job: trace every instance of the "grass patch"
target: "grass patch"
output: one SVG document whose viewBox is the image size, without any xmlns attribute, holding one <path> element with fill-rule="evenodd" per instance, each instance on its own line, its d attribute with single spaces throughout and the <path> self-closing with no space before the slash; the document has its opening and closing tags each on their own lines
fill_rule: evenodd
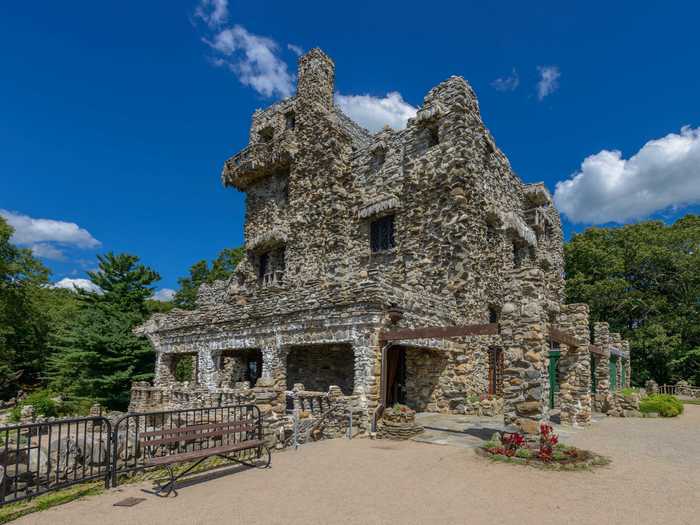
<svg viewBox="0 0 700 525">
<path fill-rule="evenodd" d="M 74 486 L 46 494 L 29 500 L 25 500 L 15 503 L 10 503 L 0 508 L 0 524 L 8 523 L 21 517 L 32 513 L 41 511 L 87 496 L 100 494 L 105 491 L 103 482 L 92 482 Z"/>
<path fill-rule="evenodd" d="M 640 411 L 645 414 L 654 412 L 657 413 L 663 417 L 674 417 L 680 415 L 683 411 L 684 408 L 682 403 L 674 396 L 666 394 L 654 394 L 645 398 L 640 401 Z"/>
<path fill-rule="evenodd" d="M 620 392 L 624 397 L 631 397 L 637 394 L 639 394 L 639 390 L 635 388 L 627 387 L 622 389 Z"/>
<path fill-rule="evenodd" d="M 694 399 L 690 400 L 682 400 L 682 404 L 700 405 L 700 399 Z"/>
</svg>

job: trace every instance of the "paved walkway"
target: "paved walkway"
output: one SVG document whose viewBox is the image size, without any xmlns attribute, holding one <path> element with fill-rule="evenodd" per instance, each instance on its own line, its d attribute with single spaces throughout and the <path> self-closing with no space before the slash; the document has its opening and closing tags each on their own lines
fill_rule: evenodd
<svg viewBox="0 0 700 525">
<path fill-rule="evenodd" d="M 614 465 L 590 472 L 549 472 L 525 467 L 487 462 L 462 446 L 444 446 L 413 442 L 392 442 L 363 439 L 323 441 L 274 456 L 271 470 L 244 470 L 234 474 L 210 474 L 207 480 L 181 487 L 179 497 L 163 500 L 142 492 L 149 485 L 121 487 L 106 494 L 78 501 L 21 519 L 18 524 L 70 525 L 87 523 L 103 525 L 132 524 L 306 524 L 496 524 L 695 524 L 700 522 L 700 406 L 686 405 L 686 414 L 676 419 L 604 419 L 586 430 L 572 431 L 567 441 L 612 457 Z M 127 496 L 146 497 L 146 501 L 130 508 L 111 506 Z"/>
</svg>

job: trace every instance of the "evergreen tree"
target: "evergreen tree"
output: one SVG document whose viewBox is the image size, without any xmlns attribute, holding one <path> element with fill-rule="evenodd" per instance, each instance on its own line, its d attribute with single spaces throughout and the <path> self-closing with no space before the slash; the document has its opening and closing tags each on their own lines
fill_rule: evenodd
<svg viewBox="0 0 700 525">
<path fill-rule="evenodd" d="M 154 354 L 148 342 L 132 333 L 133 328 L 145 320 L 149 313 L 147 302 L 154 292 L 150 285 L 161 278 L 155 271 L 139 263 L 138 256 L 110 253 L 99 257 L 99 271 L 88 272 L 90 280 L 100 288 L 101 292 L 77 291 L 78 305 L 76 315 L 71 322 L 58 327 L 53 338 L 54 353 L 50 363 L 50 386 L 55 390 L 78 399 L 89 399 L 99 401 L 110 408 L 123 409 L 128 405 L 131 382 L 151 379 L 154 365 Z"/>
<path fill-rule="evenodd" d="M 189 276 L 178 279 L 180 288 L 177 292 L 173 301 L 176 307 L 184 309 L 194 309 L 196 306 L 196 298 L 200 284 L 206 283 L 210 284 L 217 280 L 226 280 L 233 272 L 245 255 L 244 247 L 239 247 L 234 249 L 226 249 L 222 250 L 213 262 L 210 268 L 206 260 L 201 260 L 190 267 Z"/>
</svg>

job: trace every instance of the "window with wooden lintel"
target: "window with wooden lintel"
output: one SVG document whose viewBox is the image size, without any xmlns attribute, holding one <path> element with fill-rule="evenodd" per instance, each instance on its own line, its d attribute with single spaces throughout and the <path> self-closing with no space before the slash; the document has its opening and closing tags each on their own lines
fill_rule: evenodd
<svg viewBox="0 0 700 525">
<path fill-rule="evenodd" d="M 489 383 L 488 391 L 489 395 L 498 396 L 503 396 L 503 382 L 504 358 L 503 349 L 499 348 L 489 348 L 489 371 L 488 375 Z"/>
<path fill-rule="evenodd" d="M 389 250 L 395 247 L 394 226 L 394 215 L 388 215 L 372 221 L 370 225 L 370 243 L 372 253 L 375 253 Z"/>
</svg>

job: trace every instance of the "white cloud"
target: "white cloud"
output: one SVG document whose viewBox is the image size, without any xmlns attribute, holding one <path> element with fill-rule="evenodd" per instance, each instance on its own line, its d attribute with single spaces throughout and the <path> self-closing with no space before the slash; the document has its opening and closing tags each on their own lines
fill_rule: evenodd
<svg viewBox="0 0 700 525">
<path fill-rule="evenodd" d="M 537 84 L 537 94 L 540 101 L 558 89 L 559 85 L 559 79 L 561 75 L 559 68 L 556 66 L 538 66 L 538 70 L 540 75 L 540 79 Z"/>
<path fill-rule="evenodd" d="M 67 289 L 74 291 L 78 289 L 96 293 L 101 293 L 102 290 L 90 280 L 82 278 L 70 279 L 72 278 L 64 278 L 59 281 L 53 284 L 52 287 L 56 288 L 60 288 Z"/>
<path fill-rule="evenodd" d="M 32 254 L 36 257 L 59 261 L 65 260 L 65 254 L 59 249 L 49 244 L 45 243 L 32 244 L 31 248 Z"/>
<path fill-rule="evenodd" d="M 504 92 L 509 91 L 514 91 L 519 85 L 520 80 L 517 71 L 513 67 L 511 75 L 506 77 L 502 77 L 498 78 L 491 82 L 491 86 L 495 88 L 498 91 Z"/>
<path fill-rule="evenodd" d="M 37 219 L 16 212 L 0 209 L 0 213 L 15 230 L 12 241 L 17 244 L 32 244 L 46 242 L 56 242 L 68 245 L 72 245 L 83 248 L 98 247 L 101 243 L 97 240 L 86 230 L 74 223 L 47 219 Z"/>
<path fill-rule="evenodd" d="M 372 132 L 380 131 L 386 124 L 395 129 L 402 129 L 406 127 L 407 120 L 416 116 L 417 108 L 404 101 L 400 93 L 396 92 L 390 92 L 383 98 L 375 97 L 368 95 L 343 95 L 336 93 L 335 102 L 349 117 Z"/>
<path fill-rule="evenodd" d="M 171 301 L 175 297 L 176 291 L 168 288 L 164 288 L 159 290 L 154 294 L 153 299 L 158 301 L 167 302 Z"/>
<path fill-rule="evenodd" d="M 228 19 L 228 0 L 201 0 L 195 11 L 195 16 L 203 20 L 208 26 L 213 28 L 218 27 L 225 23 Z"/>
<path fill-rule="evenodd" d="M 641 218 L 670 207 L 681 207 L 700 202 L 700 128 L 693 129 L 686 126 L 681 129 L 680 134 L 671 133 L 662 138 L 648 141 L 636 154 L 625 160 L 620 151 L 603 150 L 596 154 L 588 157 L 582 162 L 580 170 L 568 180 L 557 182 L 554 199 L 557 206 L 572 222 L 594 224 L 613 222 L 621 223 Z"/>
<path fill-rule="evenodd" d="M 292 44 L 287 44 L 287 48 L 299 57 L 303 54 L 303 50 L 304 49 L 299 46 Z"/>
<path fill-rule="evenodd" d="M 231 70 L 243 84 L 251 87 L 261 94 L 267 97 L 277 96 L 287 98 L 293 93 L 293 77 L 289 72 L 286 63 L 277 55 L 279 48 L 276 42 L 269 38 L 252 34 L 239 24 L 218 32 L 210 39 L 203 40 L 220 55 L 213 62 L 220 66 L 224 66 Z"/>
</svg>

